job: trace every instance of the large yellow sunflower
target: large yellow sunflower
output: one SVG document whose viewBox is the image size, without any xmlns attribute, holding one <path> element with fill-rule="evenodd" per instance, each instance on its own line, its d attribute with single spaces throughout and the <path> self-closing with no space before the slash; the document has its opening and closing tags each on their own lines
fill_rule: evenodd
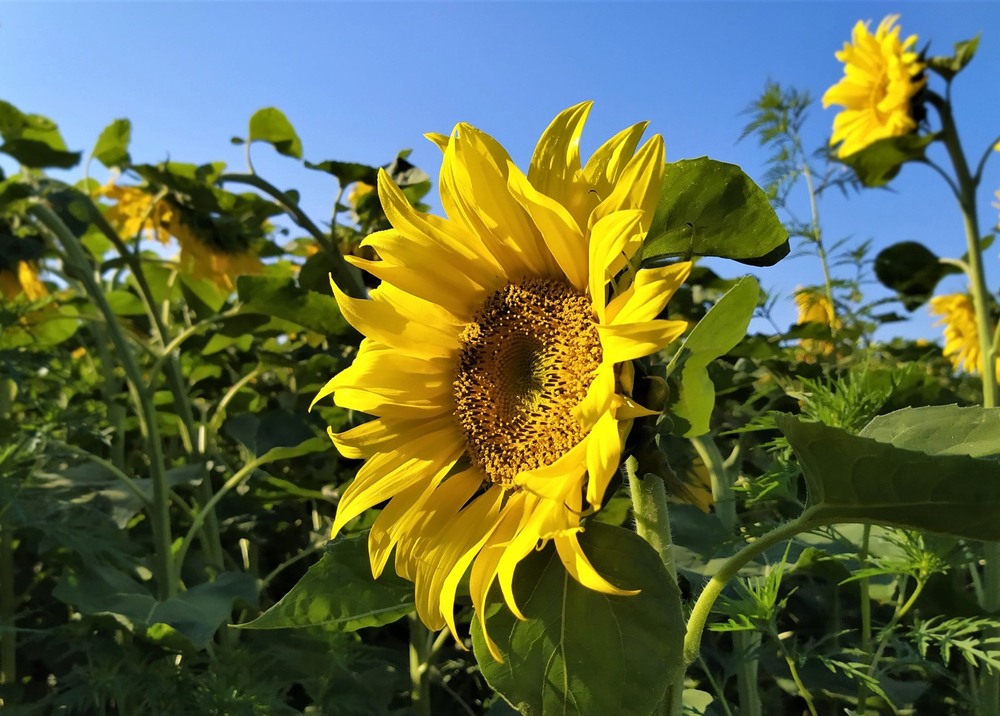
<svg viewBox="0 0 1000 716">
<path fill-rule="evenodd" d="M 935 325 L 944 325 L 945 345 L 943 353 L 950 361 L 955 369 L 964 371 L 974 375 L 979 374 L 983 368 L 983 359 L 980 347 L 978 327 L 974 304 L 971 296 L 965 293 L 934 296 L 930 301 L 930 314 L 942 317 Z M 997 377 L 1000 381 L 1000 357 L 996 363 Z"/>
<path fill-rule="evenodd" d="M 635 151 L 646 123 L 635 124 L 606 141 L 582 167 L 578 142 L 592 103 L 586 102 L 561 112 L 540 137 L 526 176 L 491 136 L 462 123 L 449 136 L 428 135 L 444 152 L 439 191 L 447 219 L 415 211 L 384 171 L 379 174 L 378 194 L 393 228 L 365 238 L 380 260 L 348 259 L 383 281 L 368 300 L 352 299 L 333 287 L 344 317 L 365 336 L 352 366 L 335 376 L 317 395 L 316 401 L 332 394 L 337 405 L 375 416 L 371 421 L 331 437 L 344 457 L 367 460 L 339 501 L 333 534 L 366 510 L 389 500 L 369 532 L 372 572 L 378 577 L 395 548 L 395 571 L 415 583 L 417 612 L 427 627 L 455 629 L 454 606 L 458 585 L 471 566 L 470 591 L 481 624 L 488 591 L 496 581 L 513 613 L 522 616 L 511 591 L 516 565 L 537 547 L 551 540 L 568 572 L 583 585 L 608 594 L 628 594 L 627 585 L 614 586 L 595 571 L 578 543 L 582 517 L 601 506 L 608 486 L 619 466 L 623 440 L 635 416 L 651 414 L 631 400 L 632 360 L 655 353 L 683 333 L 687 322 L 657 318 L 690 270 L 688 262 L 640 271 L 632 261 L 650 224 L 663 176 L 664 143 L 658 134 Z M 501 659 L 496 645 L 486 637 L 495 658 Z"/>
<path fill-rule="evenodd" d="M 843 63 L 845 76 L 838 83 L 827 90 L 822 99 L 824 108 L 834 104 L 845 107 L 834 119 L 831 144 L 840 144 L 837 154 L 842 158 L 858 152 L 877 140 L 908 134 L 917 128 L 911 112 L 911 98 L 924 86 L 926 79 L 920 75 L 924 66 L 912 50 L 918 38 L 913 34 L 905 40 L 900 40 L 900 28 L 895 26 L 899 15 L 890 15 L 883 19 L 874 34 L 869 32 L 868 23 L 859 21 L 853 29 L 852 43 L 844 43 L 844 49 L 834 54 Z"/>
</svg>

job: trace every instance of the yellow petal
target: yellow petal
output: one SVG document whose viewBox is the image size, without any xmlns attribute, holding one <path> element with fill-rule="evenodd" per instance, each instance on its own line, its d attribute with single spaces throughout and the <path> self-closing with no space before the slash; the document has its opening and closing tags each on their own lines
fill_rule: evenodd
<svg viewBox="0 0 1000 716">
<path fill-rule="evenodd" d="M 580 103 L 561 112 L 544 131 L 535 148 L 528 171 L 528 179 L 533 187 L 568 208 L 573 217 L 585 213 L 587 187 L 582 183 L 579 144 L 583 128 L 593 103 L 588 101 Z"/>
<path fill-rule="evenodd" d="M 642 323 L 634 323 L 618 325 L 602 325 L 598 327 L 604 352 L 604 361 L 621 362 L 638 358 L 653 354 L 681 336 L 688 327 L 687 321 L 655 320 Z"/>
<path fill-rule="evenodd" d="M 615 297 L 607 306 L 607 321 L 613 324 L 634 323 L 645 322 L 656 318 L 665 307 L 676 291 L 690 275 L 691 263 L 683 262 L 659 268 L 639 270 L 632 285 L 629 289 Z"/>
<path fill-rule="evenodd" d="M 592 229 L 589 251 L 589 291 L 594 303 L 594 307 L 600 321 L 604 323 L 606 302 L 604 287 L 614 274 L 609 269 L 618 257 L 622 256 L 626 245 L 632 237 L 641 235 L 642 212 L 632 210 L 616 212 L 605 217 L 596 223 Z"/>
</svg>

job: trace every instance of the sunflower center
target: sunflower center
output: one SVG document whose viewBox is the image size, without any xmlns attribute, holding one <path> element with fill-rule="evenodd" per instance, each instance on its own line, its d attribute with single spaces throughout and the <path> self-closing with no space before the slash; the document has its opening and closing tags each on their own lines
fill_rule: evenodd
<svg viewBox="0 0 1000 716">
<path fill-rule="evenodd" d="M 518 473 L 550 464 L 578 443 L 586 435 L 571 411 L 583 400 L 603 357 L 599 334 L 592 318 L 591 299 L 563 281 L 544 279 L 528 279 L 493 292 L 463 331 L 454 387 L 456 414 L 466 438 L 471 461 L 483 470 L 490 481 L 510 488 Z"/>
</svg>

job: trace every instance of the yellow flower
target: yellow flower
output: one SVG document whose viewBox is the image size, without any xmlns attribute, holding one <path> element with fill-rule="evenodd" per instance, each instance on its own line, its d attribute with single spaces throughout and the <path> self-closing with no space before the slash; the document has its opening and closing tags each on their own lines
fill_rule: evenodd
<svg viewBox="0 0 1000 716">
<path fill-rule="evenodd" d="M 204 241 L 187 224 L 179 207 L 166 197 L 158 199 L 142 187 L 116 185 L 110 182 L 96 191 L 97 195 L 112 199 L 115 203 L 106 209 L 105 218 L 122 236 L 129 238 L 145 232 L 164 244 L 168 244 L 172 235 L 177 240 L 181 248 L 179 262 L 182 269 L 197 279 L 210 279 L 221 288 L 231 291 L 235 288 L 235 278 L 240 275 L 257 274 L 263 270 L 263 266 L 257 256 L 250 251 L 230 252 L 215 248 Z"/>
<path fill-rule="evenodd" d="M 15 265 L 0 267 L 0 293 L 6 300 L 13 300 L 22 295 L 29 300 L 36 300 L 48 295 L 48 291 L 39 278 L 35 266 L 29 261 L 19 260 Z"/>
<path fill-rule="evenodd" d="M 877 140 L 908 134 L 916 129 L 916 123 L 911 113 L 911 98 L 924 86 L 926 79 L 920 76 L 924 66 L 912 50 L 917 40 L 916 34 L 900 41 L 900 28 L 894 26 L 899 16 L 891 15 L 882 20 L 874 35 L 869 32 L 868 23 L 859 21 L 854 28 L 852 36 L 853 43 L 845 43 L 843 50 L 834 54 L 844 65 L 845 76 L 825 93 L 822 100 L 824 108 L 834 104 L 845 107 L 834 120 L 831 144 L 841 143 L 837 155 L 842 158 L 858 152 Z"/>
<path fill-rule="evenodd" d="M 794 295 L 798 310 L 798 324 L 817 323 L 828 326 L 833 330 L 839 329 L 841 324 L 835 313 L 834 308 L 826 294 L 816 289 L 806 289 L 798 287 Z M 800 345 L 806 352 L 829 354 L 833 352 L 835 346 L 828 340 L 800 339 Z"/>
<path fill-rule="evenodd" d="M 370 530 L 369 549 L 373 573 L 378 577 L 395 548 L 395 571 L 415 583 L 417 612 L 428 628 L 455 630 L 455 592 L 470 567 L 470 591 L 481 625 L 489 587 L 498 582 L 507 605 L 520 617 L 512 588 L 515 567 L 539 545 L 552 541 L 568 573 L 586 587 L 610 594 L 630 594 L 626 585 L 614 586 L 595 571 L 578 543 L 582 516 L 603 506 L 606 491 L 619 466 L 623 441 L 635 417 L 651 413 L 629 398 L 633 359 L 653 354 L 683 334 L 687 322 L 656 318 L 691 270 L 688 263 L 637 271 L 632 261 L 650 224 L 664 170 L 663 139 L 657 134 L 635 152 L 646 123 L 627 128 L 602 145 L 581 168 L 579 138 L 591 105 L 588 101 L 561 112 L 539 139 L 527 176 L 515 166 L 499 142 L 474 127 L 459 123 L 450 136 L 428 135 L 444 152 L 439 191 L 447 219 L 417 212 L 385 172 L 380 172 L 377 190 L 392 229 L 369 235 L 362 244 L 374 248 L 381 260 L 347 259 L 383 280 L 367 300 L 352 299 L 333 287 L 345 318 L 365 336 L 353 365 L 337 375 L 317 394 L 316 401 L 332 394 L 338 406 L 374 415 L 374 420 L 331 437 L 344 457 L 367 460 L 340 499 L 333 534 L 363 512 L 390 499 Z M 494 657 L 501 659 L 497 646 L 486 636 Z"/>
<path fill-rule="evenodd" d="M 945 345 L 943 353 L 950 361 L 955 368 L 977 376 L 983 369 L 983 357 L 980 349 L 979 334 L 974 304 L 970 295 L 964 293 L 932 297 L 930 301 L 930 313 L 942 317 L 935 325 L 944 325 Z M 996 364 L 998 380 L 1000 380 L 1000 358 Z"/>
</svg>

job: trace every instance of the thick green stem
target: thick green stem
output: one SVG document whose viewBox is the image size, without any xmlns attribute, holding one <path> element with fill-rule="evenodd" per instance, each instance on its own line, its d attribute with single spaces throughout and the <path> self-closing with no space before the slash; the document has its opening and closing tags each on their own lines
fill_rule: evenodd
<svg viewBox="0 0 1000 716">
<path fill-rule="evenodd" d="M 17 611 L 17 598 L 14 582 L 14 544 L 15 536 L 12 527 L 0 525 L 0 684 L 12 684 L 16 682 L 16 656 L 17 636 L 15 620 Z"/>
<path fill-rule="evenodd" d="M 870 586 L 869 577 L 862 577 L 859 581 L 859 590 L 861 626 L 861 650 L 863 654 L 871 654 L 872 632 L 871 617 Z M 861 569 L 866 569 L 869 553 L 871 526 L 866 524 L 863 530 L 862 543 L 859 555 L 859 565 Z M 862 715 L 866 712 L 868 691 L 867 687 L 864 682 L 858 684 L 858 701 L 857 712 Z"/>
<path fill-rule="evenodd" d="M 176 593 L 171 545 L 172 541 L 169 513 L 169 489 L 167 484 L 164 457 L 152 397 L 120 325 L 104 293 L 93 277 L 88 260 L 77 239 L 56 214 L 44 204 L 33 204 L 28 211 L 61 243 L 68 257 L 67 273 L 80 282 L 105 319 L 110 337 L 123 366 L 133 394 L 137 397 L 139 426 L 147 444 L 153 490 L 153 503 L 150 511 L 154 543 L 154 570 L 159 598 L 164 600 Z"/>
<path fill-rule="evenodd" d="M 287 194 L 257 175 L 247 174 L 225 174 L 219 177 L 219 183 L 242 183 L 258 189 L 273 198 L 276 202 L 300 227 L 309 232 L 326 252 L 331 260 L 331 272 L 334 282 L 346 294 L 355 298 L 365 298 L 368 294 L 359 272 L 347 263 L 336 244 L 323 232 L 315 224 Z"/>
<path fill-rule="evenodd" d="M 990 312 L 991 308 L 983 263 L 977 212 L 976 191 L 978 187 L 978 176 L 971 175 L 961 144 L 949 101 L 933 93 L 927 93 L 929 101 L 937 110 L 942 123 L 942 137 L 955 171 L 958 190 L 957 196 L 962 214 L 967 243 L 970 287 L 975 308 L 981 355 L 980 369 L 983 387 L 983 406 L 989 408 L 998 406 L 998 385 L 996 373 L 997 347 L 993 339 L 994 333 Z M 989 543 L 984 546 L 985 565 L 984 570 L 984 598 L 981 606 L 988 613 L 1000 612 L 1000 543 Z M 1000 671 L 985 671 L 981 671 L 981 713 L 994 716 L 1000 712 Z"/>
<path fill-rule="evenodd" d="M 411 702 L 413 711 L 420 716 L 431 716 L 430 689 L 430 660 L 433 653 L 432 646 L 431 633 L 415 613 L 410 613 L 409 618 L 410 637 L 409 654 L 409 662 L 411 689 Z"/>
</svg>

